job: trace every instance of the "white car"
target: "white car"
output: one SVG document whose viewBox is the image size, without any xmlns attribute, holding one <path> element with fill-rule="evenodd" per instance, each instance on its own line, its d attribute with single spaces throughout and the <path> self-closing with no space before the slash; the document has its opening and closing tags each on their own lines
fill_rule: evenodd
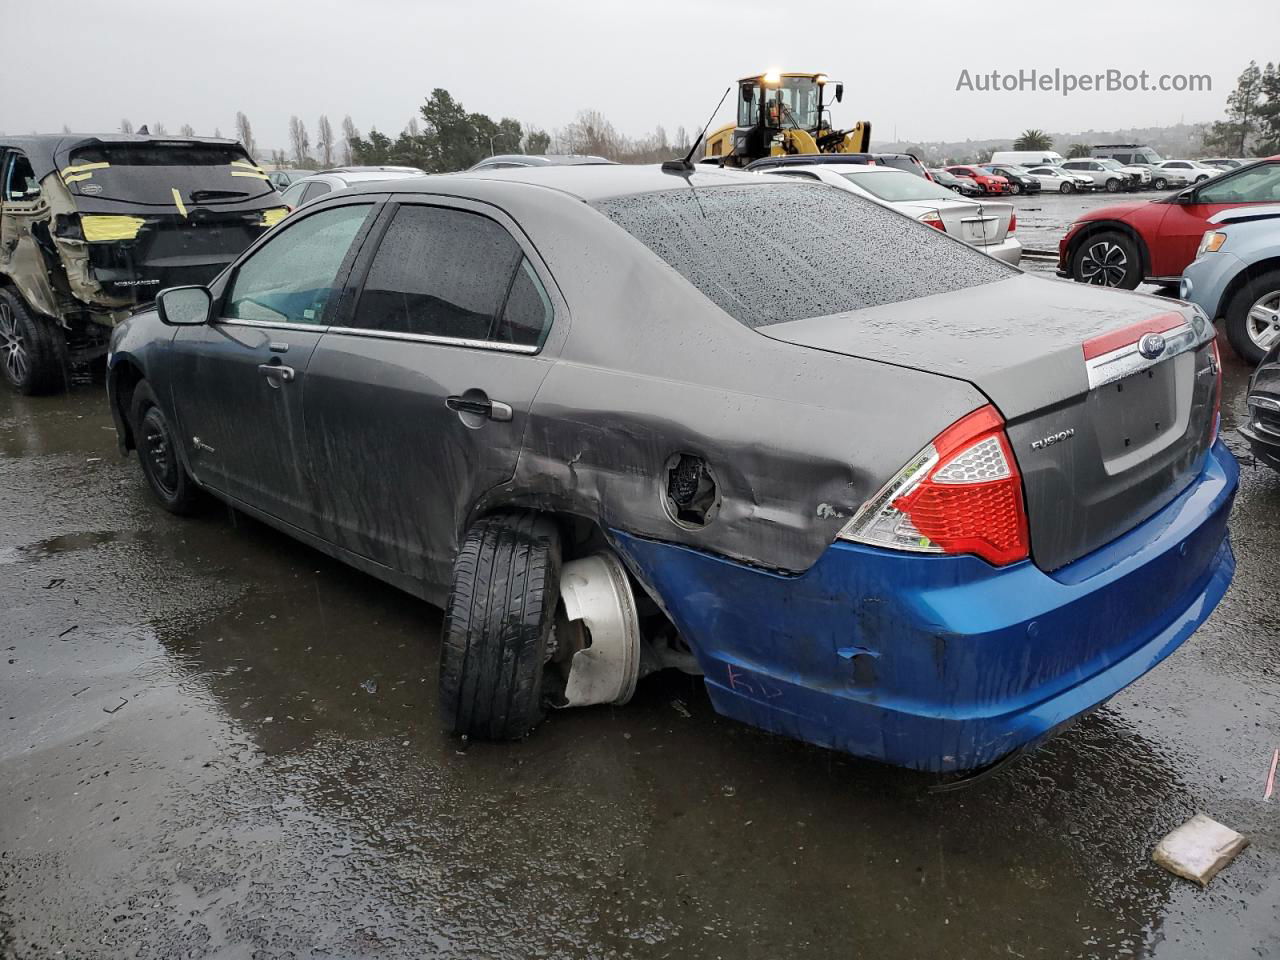
<svg viewBox="0 0 1280 960">
<path fill-rule="evenodd" d="M 1043 191 L 1049 192 L 1055 191 L 1065 194 L 1076 192 L 1086 192 L 1094 189 L 1094 183 L 1091 178 L 1078 173 L 1074 173 L 1059 166 L 1044 165 L 1030 168 L 1029 173 L 1041 181 Z"/>
<path fill-rule="evenodd" d="M 1016 217 L 1011 203 L 961 199 L 950 190 L 933 182 L 895 168 L 849 163 L 825 163 L 797 164 L 762 170 L 761 175 L 797 177 L 819 181 L 856 194 L 934 227 L 1007 263 L 1018 265 L 1023 248 L 1015 235 Z"/>
<path fill-rule="evenodd" d="M 1123 166 L 1113 159 L 1107 158 L 1077 158 L 1065 161 L 1062 165 L 1063 169 L 1089 177 L 1097 188 L 1113 193 L 1123 190 L 1135 190 L 1150 184 L 1151 178 L 1150 172 L 1145 168 Z"/>
<path fill-rule="evenodd" d="M 1187 183 L 1200 183 L 1224 172 L 1222 169 L 1192 160 L 1167 160 L 1157 165 L 1159 170 L 1166 171 L 1171 175 L 1181 175 Z M 1171 179 L 1169 185 L 1177 185 Z M 1153 171 L 1154 175 L 1159 176 L 1159 172 Z"/>
</svg>

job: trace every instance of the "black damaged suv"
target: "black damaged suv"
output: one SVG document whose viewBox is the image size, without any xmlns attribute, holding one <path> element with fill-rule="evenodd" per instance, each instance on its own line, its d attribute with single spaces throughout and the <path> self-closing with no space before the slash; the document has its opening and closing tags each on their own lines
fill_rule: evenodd
<svg viewBox="0 0 1280 960">
<path fill-rule="evenodd" d="M 99 361 L 105 354 L 111 328 L 167 286 L 207 283 L 255 239 L 288 213 L 267 175 L 235 140 L 117 135 L 58 135 L 0 138 L 0 371 L 12 387 L 24 394 L 53 392 L 66 386 L 69 364 Z"/>
</svg>

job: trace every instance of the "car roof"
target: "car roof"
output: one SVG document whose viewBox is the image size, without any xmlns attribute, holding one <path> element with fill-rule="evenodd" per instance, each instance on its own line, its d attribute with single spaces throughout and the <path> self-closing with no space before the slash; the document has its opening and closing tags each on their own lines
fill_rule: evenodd
<svg viewBox="0 0 1280 960">
<path fill-rule="evenodd" d="M 556 154 L 507 154 L 485 157 L 470 169 L 498 163 L 508 163 L 529 166 L 571 165 L 611 164 L 615 162 L 602 157 L 594 155 Z"/>
<path fill-rule="evenodd" d="M 845 162 L 846 163 L 798 164 L 787 164 L 783 169 L 797 168 L 802 169 L 807 166 L 816 166 L 824 169 L 831 168 L 838 173 L 849 173 L 859 175 L 880 175 L 891 174 L 912 177 L 916 179 L 921 179 L 915 174 L 898 168 L 882 165 L 874 165 Z M 770 168 L 762 168 L 760 172 L 772 172 Z"/>
<path fill-rule="evenodd" d="M 681 173 L 664 172 L 659 164 L 642 165 L 620 164 L 578 164 L 486 169 L 450 174 L 439 174 L 393 181 L 372 182 L 355 188 L 361 193 L 452 193 L 449 184 L 465 184 L 479 186 L 489 183 L 515 183 L 551 189 L 586 202 L 593 202 L 620 197 L 682 189 L 740 185 L 767 187 L 777 178 L 765 178 L 742 172 L 700 167 Z"/>
<path fill-rule="evenodd" d="M 909 159 L 917 163 L 922 163 L 917 156 L 907 153 L 872 151 L 844 154 L 816 154 L 792 156 L 765 157 L 756 160 L 747 165 L 747 170 L 756 170 L 768 167 L 817 164 L 848 164 L 858 162 L 848 158 L 857 157 L 870 159 L 881 158 Z"/>
<path fill-rule="evenodd" d="M 55 134 L 0 137 L 0 149 L 9 148 L 20 150 L 29 159 L 36 179 L 40 180 L 61 167 L 70 153 L 75 149 L 100 144 L 145 144 L 190 143 L 212 144 L 224 146 L 239 146 L 238 141 L 225 138 L 168 136 L 109 133 L 98 134 L 67 133 Z"/>
</svg>

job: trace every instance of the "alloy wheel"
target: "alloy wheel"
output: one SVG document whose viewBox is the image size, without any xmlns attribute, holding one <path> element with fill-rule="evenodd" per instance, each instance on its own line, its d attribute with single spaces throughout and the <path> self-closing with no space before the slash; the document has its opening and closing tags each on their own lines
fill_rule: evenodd
<svg viewBox="0 0 1280 960">
<path fill-rule="evenodd" d="M 30 367 L 30 359 L 26 343 L 18 324 L 18 320 L 9 303 L 0 300 L 0 357 L 3 361 L 6 374 L 12 383 L 21 384 L 26 380 Z"/>
<path fill-rule="evenodd" d="M 1264 352 L 1269 351 L 1280 339 L 1280 291 L 1272 291 L 1259 298 L 1249 310 L 1246 323 L 1246 330 L 1251 341 Z"/>
<path fill-rule="evenodd" d="M 1114 287 L 1121 286 L 1127 273 L 1128 261 L 1125 251 L 1117 244 L 1104 240 L 1088 245 L 1081 258 L 1080 267 L 1081 278 L 1085 283 Z"/>
</svg>

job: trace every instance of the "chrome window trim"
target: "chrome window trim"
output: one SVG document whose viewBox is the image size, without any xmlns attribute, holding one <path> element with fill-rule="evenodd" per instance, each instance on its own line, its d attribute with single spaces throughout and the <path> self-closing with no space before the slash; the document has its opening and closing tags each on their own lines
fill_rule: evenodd
<svg viewBox="0 0 1280 960">
<path fill-rule="evenodd" d="M 471 348 L 499 352 L 532 355 L 539 353 L 541 348 L 535 345 L 506 344 L 494 341 L 447 337 L 445 336 L 384 331 L 365 328 L 355 328 L 331 326 L 324 330 L 328 333 L 373 338 Z"/>
<path fill-rule="evenodd" d="M 323 324 L 304 324 L 285 321 L 264 321 L 236 318 L 217 317 L 212 323 L 215 325 L 243 326 L 272 329 L 299 330 L 318 332 L 324 332 L 330 328 Z"/>
</svg>

